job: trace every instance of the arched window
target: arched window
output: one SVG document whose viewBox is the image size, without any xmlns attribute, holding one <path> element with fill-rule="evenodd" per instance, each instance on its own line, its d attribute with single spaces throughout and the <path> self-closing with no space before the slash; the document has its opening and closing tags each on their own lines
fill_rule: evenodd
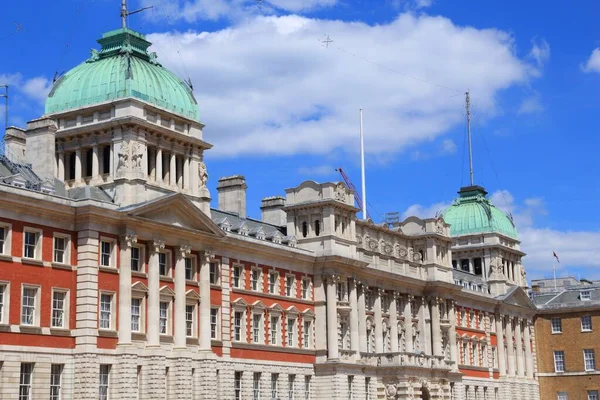
<svg viewBox="0 0 600 400">
<path fill-rule="evenodd" d="M 320 235 L 320 222 L 321 221 L 317 220 L 315 222 L 315 235 L 318 236 Z"/>
<path fill-rule="evenodd" d="M 306 221 L 302 223 L 302 235 L 303 237 L 307 237 L 308 230 L 308 226 Z"/>
</svg>

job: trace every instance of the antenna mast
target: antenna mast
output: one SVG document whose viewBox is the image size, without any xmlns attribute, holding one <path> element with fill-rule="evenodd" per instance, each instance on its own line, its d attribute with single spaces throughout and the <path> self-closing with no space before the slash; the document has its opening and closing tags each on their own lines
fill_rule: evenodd
<svg viewBox="0 0 600 400">
<path fill-rule="evenodd" d="M 471 120 L 470 107 L 470 94 L 468 90 L 466 93 L 466 104 L 467 126 L 468 139 L 469 153 L 469 157 L 470 179 L 470 186 L 474 185 L 473 165 L 472 154 L 471 128 L 470 125 Z"/>
<path fill-rule="evenodd" d="M 139 9 L 138 10 L 129 12 L 127 9 L 127 0 L 121 0 L 121 13 L 120 13 L 122 24 L 122 28 L 127 28 L 127 17 L 130 15 L 138 13 L 145 10 L 153 8 L 153 6 L 150 6 Z"/>
<path fill-rule="evenodd" d="M 367 211 L 366 207 L 367 203 L 366 195 L 365 174 L 364 149 L 364 145 L 363 122 L 363 111 L 361 107 L 360 112 L 360 144 L 361 162 L 361 166 L 362 200 L 362 208 L 363 220 L 367 220 L 368 216 L 367 215 Z"/>
<path fill-rule="evenodd" d="M 8 111 L 9 89 L 9 85 L 0 85 L 0 88 L 4 88 L 5 89 L 5 93 L 0 95 L 0 98 L 4 97 L 5 99 L 5 133 L 8 128 Z M 4 143 L 4 138 L 3 138 L 1 139 L 0 140 L 0 155 L 4 155 L 5 154 Z"/>
</svg>

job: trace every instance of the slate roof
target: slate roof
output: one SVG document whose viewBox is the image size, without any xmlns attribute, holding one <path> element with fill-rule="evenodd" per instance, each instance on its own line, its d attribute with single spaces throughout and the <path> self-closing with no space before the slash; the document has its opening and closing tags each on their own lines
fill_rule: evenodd
<svg viewBox="0 0 600 400">
<path fill-rule="evenodd" d="M 575 288 L 571 288 L 550 294 L 536 295 L 533 296 L 532 300 L 539 310 L 544 310 L 566 308 L 574 308 L 596 306 L 600 306 L 600 285 L 594 285 L 592 286 L 580 286 Z M 590 300 L 581 300 L 581 291 L 590 291 Z"/>
<path fill-rule="evenodd" d="M 211 218 L 218 226 L 226 217 L 232 225 L 232 230 L 236 227 L 238 227 L 245 223 L 249 231 L 254 231 L 261 227 L 267 236 L 267 237 L 278 231 L 284 236 L 286 236 L 287 227 L 280 227 L 250 218 L 240 218 L 237 213 L 227 212 L 211 208 Z"/>
</svg>

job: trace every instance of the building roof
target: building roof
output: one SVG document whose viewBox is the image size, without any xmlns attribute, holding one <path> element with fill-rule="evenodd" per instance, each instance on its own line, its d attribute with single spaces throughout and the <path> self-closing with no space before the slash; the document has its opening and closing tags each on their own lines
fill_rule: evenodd
<svg viewBox="0 0 600 400">
<path fill-rule="evenodd" d="M 92 50 L 91 58 L 69 71 L 55 82 L 46 101 L 45 114 L 51 114 L 114 100 L 133 97 L 193 120 L 199 121 L 198 106 L 190 87 L 175 75 L 160 65 L 156 60 L 156 53 L 148 53 L 147 49 L 152 44 L 146 40 L 144 35 L 127 28 L 122 28 L 105 33 L 98 42 L 101 46 L 101 51 Z"/>
<path fill-rule="evenodd" d="M 237 213 L 221 211 L 217 209 L 211 208 L 211 218 L 217 225 L 221 225 L 224 220 L 227 219 L 233 228 L 238 227 L 245 223 L 248 231 L 255 231 L 259 228 L 262 229 L 267 237 L 278 232 L 284 236 L 286 235 L 286 227 L 280 227 L 257 220 L 250 218 L 240 218 Z"/>
<path fill-rule="evenodd" d="M 600 285 L 594 285 L 592 286 L 582 286 L 569 288 L 558 292 L 539 295 L 534 295 L 532 300 L 539 310 L 549 310 L 567 308 L 571 308 L 600 307 Z M 582 292 L 589 292 L 590 300 L 582 299 Z"/>
<path fill-rule="evenodd" d="M 487 193 L 483 187 L 479 186 L 462 187 L 459 192 L 459 197 L 455 199 L 453 204 L 443 212 L 443 217 L 446 223 L 450 224 L 450 234 L 452 237 L 482 233 L 498 233 L 512 238 L 517 239 L 517 232 L 512 218 L 492 204 L 490 200 L 486 197 Z"/>
</svg>

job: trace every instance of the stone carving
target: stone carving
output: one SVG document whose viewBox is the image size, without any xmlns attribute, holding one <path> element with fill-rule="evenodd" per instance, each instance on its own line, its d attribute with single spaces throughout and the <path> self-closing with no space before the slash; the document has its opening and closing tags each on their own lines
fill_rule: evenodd
<svg viewBox="0 0 600 400">
<path fill-rule="evenodd" d="M 198 172 L 200 180 L 200 187 L 202 188 L 206 187 L 207 182 L 209 177 L 205 163 L 201 160 L 198 165 Z"/>
<path fill-rule="evenodd" d="M 358 235 L 356 237 L 357 244 L 358 246 L 362 246 L 363 242 L 362 236 Z"/>
<path fill-rule="evenodd" d="M 90 57 L 86 62 L 90 63 L 93 62 L 98 61 L 100 58 L 98 50 L 94 49 L 91 49 L 90 52 Z"/>
<path fill-rule="evenodd" d="M 391 254 L 393 249 L 391 244 L 388 242 L 383 242 L 383 251 L 387 254 Z"/>
<path fill-rule="evenodd" d="M 392 384 L 388 384 L 385 388 L 386 396 L 388 399 L 393 399 L 396 397 L 397 391 L 396 387 Z"/>
<path fill-rule="evenodd" d="M 421 261 L 422 259 L 422 257 L 420 253 L 418 252 L 413 252 L 413 260 L 416 261 Z"/>
<path fill-rule="evenodd" d="M 406 249 L 402 248 L 400 248 L 398 252 L 399 257 L 403 259 L 406 259 L 408 254 L 408 251 Z"/>
<path fill-rule="evenodd" d="M 438 218 L 436 222 L 436 232 L 439 234 L 443 235 L 444 233 L 444 227 L 443 220 L 440 218 Z"/>
<path fill-rule="evenodd" d="M 129 143 L 125 141 L 121 143 L 121 145 L 120 149 L 118 153 L 118 160 L 117 171 L 119 171 L 123 168 L 128 168 L 129 166 Z"/>
<path fill-rule="evenodd" d="M 378 244 L 376 240 L 370 240 L 368 243 L 369 249 L 373 251 L 374 251 L 378 248 Z"/>
<path fill-rule="evenodd" d="M 142 168 L 142 164 L 141 166 L 143 155 L 143 151 L 142 147 L 139 143 L 135 142 L 134 142 L 132 146 L 132 160 L 133 168 L 139 170 L 143 169 Z"/>
<path fill-rule="evenodd" d="M 336 187 L 335 192 L 335 199 L 339 201 L 344 202 L 346 201 L 346 188 L 344 184 L 340 182 Z"/>
</svg>

